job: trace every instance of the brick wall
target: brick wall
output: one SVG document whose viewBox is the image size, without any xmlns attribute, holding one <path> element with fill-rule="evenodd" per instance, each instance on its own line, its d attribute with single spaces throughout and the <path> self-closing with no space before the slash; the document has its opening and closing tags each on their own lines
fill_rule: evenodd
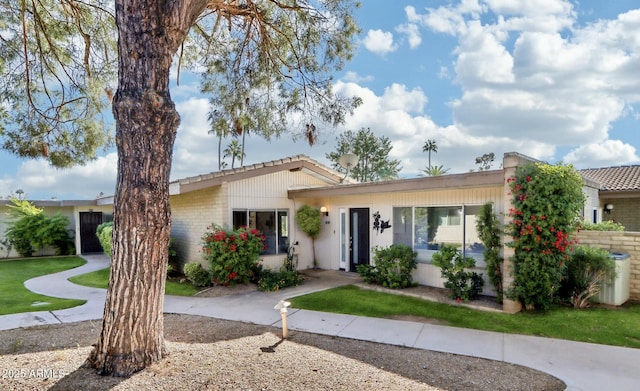
<svg viewBox="0 0 640 391">
<path fill-rule="evenodd" d="M 209 225 L 216 224 L 223 226 L 226 224 L 223 202 L 227 202 L 224 196 L 224 189 L 227 185 L 214 188 L 191 192 L 170 198 L 172 213 L 172 229 L 171 234 L 178 257 L 182 264 L 190 262 L 198 262 L 206 264 L 200 252 L 201 242 L 201 237 Z"/>
<path fill-rule="evenodd" d="M 602 221 L 613 220 L 624 225 L 626 230 L 636 232 L 640 231 L 640 201 L 638 198 L 610 199 L 602 198 L 601 201 L 602 205 L 611 204 L 615 207 L 610 213 L 604 213 L 602 216 Z"/>
<path fill-rule="evenodd" d="M 640 232 L 628 232 L 630 231 L 621 232 L 582 231 L 578 233 L 577 237 L 580 244 L 606 249 L 612 251 L 626 253 L 630 255 L 631 264 L 630 287 L 630 300 L 640 301 Z"/>
</svg>

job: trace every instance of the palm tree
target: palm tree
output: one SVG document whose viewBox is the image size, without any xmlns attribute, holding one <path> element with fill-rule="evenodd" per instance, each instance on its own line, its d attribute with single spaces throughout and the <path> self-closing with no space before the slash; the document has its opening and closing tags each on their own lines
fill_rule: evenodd
<svg viewBox="0 0 640 391">
<path fill-rule="evenodd" d="M 222 170 L 224 163 L 222 160 L 222 141 L 229 133 L 228 122 L 224 119 L 223 114 L 220 110 L 215 109 L 211 111 L 208 115 L 208 120 L 211 125 L 210 129 L 208 133 L 211 134 L 215 134 L 218 138 L 218 144 L 217 148 L 218 156 L 218 170 Z"/>
<path fill-rule="evenodd" d="M 446 174 L 449 170 L 444 168 L 443 165 L 439 165 L 441 166 L 432 166 L 425 168 L 427 169 L 422 170 L 426 176 L 438 176 Z"/>
<path fill-rule="evenodd" d="M 243 151 L 244 148 L 241 147 L 237 139 L 235 137 L 224 151 L 224 157 L 231 157 L 232 161 L 231 162 L 231 168 L 234 168 L 234 166 L 236 158 L 240 159 L 240 162 L 244 154 Z"/>
<path fill-rule="evenodd" d="M 428 139 L 425 143 L 423 147 L 423 152 L 428 152 L 428 169 L 432 168 L 431 167 L 431 152 L 437 153 L 437 148 L 436 141 L 434 140 Z"/>
<path fill-rule="evenodd" d="M 242 135 L 242 139 L 241 150 L 239 153 L 240 166 L 243 166 L 243 163 L 245 155 L 245 142 L 246 134 L 248 133 L 249 111 L 250 110 L 249 105 L 250 101 L 249 97 L 246 97 L 245 100 L 237 105 L 235 111 L 234 127 L 237 135 Z"/>
</svg>

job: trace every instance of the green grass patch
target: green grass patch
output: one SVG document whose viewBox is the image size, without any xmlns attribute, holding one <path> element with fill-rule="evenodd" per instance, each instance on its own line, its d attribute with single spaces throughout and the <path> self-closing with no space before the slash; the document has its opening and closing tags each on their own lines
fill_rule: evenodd
<svg viewBox="0 0 640 391">
<path fill-rule="evenodd" d="M 618 308 L 608 308 L 600 307 L 581 310 L 566 307 L 556 307 L 547 312 L 509 314 L 481 311 L 464 307 L 432 302 L 407 296 L 378 292 L 349 285 L 296 297 L 290 300 L 295 308 L 382 318 L 403 315 L 411 315 L 438 320 L 442 324 L 459 327 L 516 334 L 530 335 L 635 348 L 640 348 L 640 304 L 627 304 Z"/>
<path fill-rule="evenodd" d="M 110 274 L 110 268 L 105 268 L 89 273 L 72 277 L 68 280 L 74 283 L 80 285 L 105 289 L 107 288 Z M 192 296 L 201 290 L 187 281 L 183 282 L 167 279 L 165 287 L 165 294 L 169 295 L 184 296 Z"/>
<path fill-rule="evenodd" d="M 68 257 L 34 258 L 0 261 L 0 315 L 28 312 L 45 311 L 50 311 L 69 308 L 84 304 L 86 300 L 62 299 L 41 295 L 30 291 L 24 286 L 24 282 L 33 278 L 78 267 L 86 263 L 82 258 L 74 256 Z"/>
</svg>

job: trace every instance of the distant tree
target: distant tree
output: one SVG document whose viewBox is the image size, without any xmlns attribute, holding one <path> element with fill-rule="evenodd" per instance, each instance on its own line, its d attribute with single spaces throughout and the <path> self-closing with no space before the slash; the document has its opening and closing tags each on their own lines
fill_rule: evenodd
<svg viewBox="0 0 640 391">
<path fill-rule="evenodd" d="M 422 170 L 425 176 L 440 176 L 445 174 L 450 170 L 444 168 L 443 165 L 439 165 L 441 166 L 435 166 L 427 167 L 426 169 Z"/>
<path fill-rule="evenodd" d="M 236 159 L 241 160 L 241 158 L 244 153 L 243 151 L 244 149 L 239 143 L 237 138 L 234 138 L 224 151 L 224 157 L 231 157 L 231 168 L 234 168 L 234 166 Z"/>
<path fill-rule="evenodd" d="M 340 157 L 348 153 L 356 154 L 359 158 L 358 162 L 355 167 L 351 168 L 350 173 L 351 177 L 361 182 L 371 182 L 380 180 L 397 178 L 400 168 L 400 161 L 395 159 L 390 159 L 389 153 L 393 147 L 389 139 L 385 136 L 376 137 L 371 130 L 363 128 L 356 132 L 350 130 L 343 133 L 338 137 L 337 151 L 326 154 L 326 157 L 333 163 L 332 167 L 337 170 L 344 173 L 347 170 L 340 166 L 339 161 Z"/>
<path fill-rule="evenodd" d="M 495 158 L 495 153 L 491 152 L 475 158 L 475 163 L 479 166 L 478 170 L 481 171 L 488 170 L 491 168 Z"/>
<path fill-rule="evenodd" d="M 229 132 L 229 128 L 223 118 L 222 113 L 218 110 L 211 110 L 208 115 L 208 120 L 210 124 L 209 134 L 215 134 L 218 138 L 217 152 L 218 158 L 218 170 L 222 170 L 226 166 L 226 162 L 223 161 L 223 156 L 222 143 L 224 138 L 228 136 Z"/>
<path fill-rule="evenodd" d="M 426 168 L 430 169 L 431 167 L 431 152 L 437 153 L 437 145 L 435 140 L 428 139 L 425 143 L 423 147 L 423 152 L 428 152 L 428 167 Z"/>
</svg>

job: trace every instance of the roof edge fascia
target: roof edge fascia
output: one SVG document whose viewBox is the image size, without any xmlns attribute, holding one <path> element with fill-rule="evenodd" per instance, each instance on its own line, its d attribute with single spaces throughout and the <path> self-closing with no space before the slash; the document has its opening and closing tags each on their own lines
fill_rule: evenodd
<svg viewBox="0 0 640 391">
<path fill-rule="evenodd" d="M 404 179 L 389 180 L 380 182 L 373 182 L 350 184 L 342 184 L 330 186 L 304 189 L 289 189 L 288 194 L 289 199 L 297 198 L 339 196 L 369 194 L 374 193 L 403 192 L 432 190 L 455 189 L 478 187 L 501 187 L 504 183 L 504 177 L 503 170 L 486 171 L 460 174 L 453 174 L 431 177 Z"/>
</svg>

